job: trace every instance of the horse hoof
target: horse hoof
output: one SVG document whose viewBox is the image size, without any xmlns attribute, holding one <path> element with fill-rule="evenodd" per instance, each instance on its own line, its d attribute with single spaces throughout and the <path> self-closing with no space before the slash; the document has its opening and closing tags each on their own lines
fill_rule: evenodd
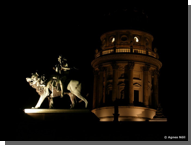
<svg viewBox="0 0 191 145">
<path fill-rule="evenodd" d="M 71 104 L 70 107 L 70 109 L 73 109 L 74 107 L 75 106 Z"/>
<path fill-rule="evenodd" d="M 41 107 L 32 107 L 32 109 L 39 109 Z"/>
<path fill-rule="evenodd" d="M 85 108 L 87 108 L 88 104 L 85 104 Z"/>
<path fill-rule="evenodd" d="M 54 107 L 52 106 L 50 107 L 48 108 L 50 109 L 54 109 Z"/>
</svg>

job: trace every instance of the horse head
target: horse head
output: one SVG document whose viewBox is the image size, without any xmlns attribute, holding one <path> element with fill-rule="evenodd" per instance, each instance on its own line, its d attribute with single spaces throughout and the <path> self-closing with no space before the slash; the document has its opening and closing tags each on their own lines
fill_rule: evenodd
<svg viewBox="0 0 191 145">
<path fill-rule="evenodd" d="M 26 80 L 31 86 L 37 84 L 38 86 L 38 82 L 39 84 L 40 78 L 37 76 L 39 76 L 37 72 L 36 73 L 32 74 L 34 73 L 31 74 L 31 78 L 26 78 Z"/>
</svg>

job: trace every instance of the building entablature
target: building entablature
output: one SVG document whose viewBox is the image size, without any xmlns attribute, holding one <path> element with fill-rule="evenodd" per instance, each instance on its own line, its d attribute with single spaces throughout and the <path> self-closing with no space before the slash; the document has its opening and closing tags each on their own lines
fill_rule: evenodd
<svg viewBox="0 0 191 145">
<path fill-rule="evenodd" d="M 96 52 L 95 57 L 96 58 L 107 55 L 114 54 L 134 54 L 145 55 L 151 57 L 155 57 L 153 58 L 159 59 L 158 53 L 156 52 L 157 50 L 155 47 L 155 51 L 151 51 L 140 48 L 134 47 L 133 48 L 129 47 L 123 47 L 119 48 L 115 47 L 111 47 L 110 49 L 107 49 L 99 51 Z"/>
<path fill-rule="evenodd" d="M 146 56 L 146 55 L 130 54 L 111 54 L 103 57 L 99 57 L 93 60 L 91 64 L 94 67 L 92 68 L 96 68 L 101 64 L 105 64 L 107 66 L 114 62 L 118 63 L 118 64 L 129 61 L 133 61 L 134 62 L 143 64 L 144 67 L 145 64 L 149 64 L 151 66 L 152 70 L 158 69 L 156 70 L 158 70 L 162 67 L 162 63 L 159 60 L 152 57 Z"/>
</svg>

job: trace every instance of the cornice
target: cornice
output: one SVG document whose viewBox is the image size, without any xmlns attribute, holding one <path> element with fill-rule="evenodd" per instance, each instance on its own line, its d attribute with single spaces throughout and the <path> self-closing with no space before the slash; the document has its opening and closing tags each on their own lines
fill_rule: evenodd
<svg viewBox="0 0 191 145">
<path fill-rule="evenodd" d="M 156 66 L 159 70 L 162 66 L 162 62 L 157 59 L 149 56 L 136 54 L 109 54 L 111 55 L 107 55 L 99 57 L 95 59 L 91 62 L 92 67 L 94 68 L 103 63 L 111 62 L 116 61 L 129 61 L 140 62 Z"/>
</svg>

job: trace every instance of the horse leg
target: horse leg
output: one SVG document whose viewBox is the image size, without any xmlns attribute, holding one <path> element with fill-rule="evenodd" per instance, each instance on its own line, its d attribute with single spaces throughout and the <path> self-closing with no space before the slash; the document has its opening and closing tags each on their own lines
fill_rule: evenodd
<svg viewBox="0 0 191 145">
<path fill-rule="evenodd" d="M 52 97 L 48 97 L 49 103 L 49 109 L 55 108 L 53 106 L 53 98 Z"/>
<path fill-rule="evenodd" d="M 64 95 L 63 86 L 61 80 L 59 80 L 59 82 L 61 90 L 61 99 Z"/>
<path fill-rule="evenodd" d="M 71 93 L 68 93 L 69 97 L 70 95 L 71 104 L 72 102 L 70 109 L 74 108 L 75 107 L 76 99 L 75 95 Z"/>
<path fill-rule="evenodd" d="M 67 87 L 68 91 L 69 89 L 71 93 L 72 93 L 80 99 L 85 102 L 85 108 L 87 108 L 88 102 L 81 94 L 80 91 L 81 93 L 81 83 L 78 82 L 80 81 L 73 81 L 71 80 L 68 85 Z"/>
<path fill-rule="evenodd" d="M 46 97 L 45 93 L 44 95 L 41 95 L 35 107 L 33 108 L 40 108 L 40 107 L 42 103 Z"/>
<path fill-rule="evenodd" d="M 53 91 L 51 93 L 49 98 L 48 96 L 49 104 L 49 109 L 55 108 L 53 106 L 54 101 L 53 103 L 54 91 L 54 89 L 53 84 L 51 90 Z"/>
<path fill-rule="evenodd" d="M 79 91 L 73 91 L 72 93 L 78 97 L 80 99 L 85 102 L 85 108 L 87 108 L 88 102 L 81 94 Z"/>
</svg>

